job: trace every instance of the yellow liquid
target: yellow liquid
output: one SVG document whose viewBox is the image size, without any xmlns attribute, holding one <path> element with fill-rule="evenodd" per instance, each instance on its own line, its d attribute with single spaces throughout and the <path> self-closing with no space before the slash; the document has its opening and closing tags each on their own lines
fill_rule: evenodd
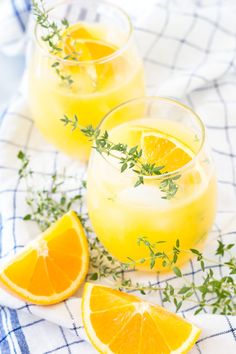
<svg viewBox="0 0 236 354">
<path fill-rule="evenodd" d="M 119 260 L 128 263 L 128 256 L 136 260 L 150 256 L 146 246 L 138 246 L 137 239 L 142 236 L 147 237 L 151 243 L 158 241 L 166 241 L 159 245 L 159 249 L 166 252 L 170 255 L 175 242 L 179 238 L 181 249 L 187 249 L 201 246 L 213 223 L 216 211 L 216 182 L 213 168 L 204 151 L 199 155 L 192 167 L 182 172 L 181 177 L 178 181 L 179 189 L 174 198 L 169 200 L 162 199 L 163 194 L 159 189 L 160 181 L 152 178 L 146 179 L 145 184 L 135 188 L 134 183 L 137 178 L 129 172 L 120 173 L 113 160 L 108 161 L 94 152 L 91 158 L 88 175 L 88 205 L 90 220 L 99 239 L 108 251 Z M 143 119 L 122 124 L 108 132 L 112 142 L 120 141 L 131 146 L 138 145 L 143 131 L 156 132 L 174 137 L 184 147 L 191 150 L 194 155 L 198 151 L 200 143 L 192 132 L 184 127 L 179 123 L 155 119 Z M 189 257 L 188 252 L 180 255 L 178 264 L 184 263 Z M 150 265 L 146 262 L 138 267 L 148 270 Z M 155 269 L 162 270 L 161 262 L 157 262 Z"/>
<path fill-rule="evenodd" d="M 95 127 L 107 113 L 117 105 L 129 99 L 144 95 L 144 83 L 142 63 L 131 45 L 119 55 L 102 63 L 88 61 L 100 59 L 104 56 L 114 55 L 118 48 L 118 43 L 114 44 L 108 42 L 109 28 L 100 25 L 78 24 L 69 27 L 71 32 L 77 32 L 78 42 L 75 46 L 79 56 L 79 62 L 65 62 L 59 67 L 63 76 L 70 75 L 73 81 L 70 87 L 65 80 L 61 80 L 52 66 L 55 62 L 55 58 L 46 56 L 39 47 L 35 50 L 30 67 L 29 80 L 30 105 L 35 122 L 43 136 L 60 150 L 76 158 L 87 161 L 90 151 L 90 144 L 87 139 L 78 129 L 73 131 L 70 125 L 65 127 L 61 120 L 65 114 L 71 118 L 77 115 L 81 126 L 86 126 L 91 123 Z M 66 40 L 62 44 L 65 48 L 65 55 L 70 49 Z"/>
</svg>

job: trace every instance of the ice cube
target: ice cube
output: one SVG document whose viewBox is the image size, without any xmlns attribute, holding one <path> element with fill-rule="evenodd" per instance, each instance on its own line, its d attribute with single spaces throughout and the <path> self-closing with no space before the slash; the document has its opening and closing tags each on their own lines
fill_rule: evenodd
<svg viewBox="0 0 236 354">
<path fill-rule="evenodd" d="M 124 189 L 120 192 L 118 197 L 120 201 L 126 204 L 135 204 L 136 207 L 145 207 L 163 209 L 169 207 L 170 202 L 167 200 L 162 198 L 163 194 L 159 189 L 157 185 L 147 185 L 143 184 L 145 185 L 140 185 L 137 187 L 129 187 L 125 189 Z"/>
</svg>

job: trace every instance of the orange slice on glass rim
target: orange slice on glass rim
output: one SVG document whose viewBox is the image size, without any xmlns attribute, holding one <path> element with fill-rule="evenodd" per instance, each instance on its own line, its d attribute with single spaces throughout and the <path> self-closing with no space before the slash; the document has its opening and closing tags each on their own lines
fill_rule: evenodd
<svg viewBox="0 0 236 354">
<path fill-rule="evenodd" d="M 96 37 L 93 29 L 88 29 L 81 23 L 76 24 L 72 25 L 65 30 L 62 37 L 62 41 L 60 45 L 62 49 L 62 53 L 60 55 L 65 59 L 70 60 L 69 64 L 64 63 L 63 68 L 66 73 L 73 76 L 74 86 L 78 86 L 83 92 L 94 92 L 94 90 L 103 85 L 113 74 L 113 64 L 108 62 L 109 63 L 101 64 L 93 61 L 104 58 L 113 54 L 116 49 L 114 46 Z"/>
<path fill-rule="evenodd" d="M 86 283 L 82 301 L 82 317 L 86 332 L 93 346 L 97 349 L 99 353 L 114 354 L 186 354 L 192 348 L 199 336 L 201 331 L 197 327 L 183 319 L 159 306 L 146 302 L 135 296 L 124 293 L 110 288 L 89 283 Z"/>
<path fill-rule="evenodd" d="M 82 226 L 75 212 L 70 211 L 52 225 L 44 232 L 34 240 L 24 247 L 22 251 L 14 257 L 5 265 L 0 269 L 0 282 L 4 285 L 6 289 L 27 301 L 36 304 L 47 305 L 60 302 L 73 294 L 83 282 L 88 271 L 89 257 L 87 240 Z"/>
<path fill-rule="evenodd" d="M 141 141 L 141 147 L 143 151 L 143 157 L 145 162 L 159 166 L 164 166 L 162 172 L 171 172 L 176 170 L 180 168 L 192 160 L 194 154 L 190 148 L 186 145 L 180 141 L 171 136 L 166 135 L 161 133 L 151 132 L 146 132 L 142 134 Z"/>
<path fill-rule="evenodd" d="M 68 55 L 75 59 L 80 61 L 84 61 L 95 60 L 103 58 L 110 55 L 114 52 L 115 48 L 111 45 L 103 41 L 98 38 L 95 38 L 94 33 L 90 32 L 83 24 L 80 23 L 69 26 L 65 31 L 63 35 L 62 42 L 62 47 L 65 55 Z"/>
</svg>

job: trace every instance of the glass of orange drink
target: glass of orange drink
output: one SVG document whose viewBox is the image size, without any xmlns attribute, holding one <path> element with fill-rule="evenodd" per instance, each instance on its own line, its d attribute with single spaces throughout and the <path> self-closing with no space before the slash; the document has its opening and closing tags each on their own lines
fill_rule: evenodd
<svg viewBox="0 0 236 354">
<path fill-rule="evenodd" d="M 126 263 L 131 259 L 137 261 L 151 256 L 146 246 L 137 242 L 140 237 L 146 237 L 151 244 L 157 243 L 158 250 L 170 256 L 174 245 L 178 239 L 181 249 L 186 251 L 180 253 L 178 263 L 180 265 L 189 259 L 189 249 L 201 247 L 213 223 L 216 211 L 216 179 L 214 169 L 206 141 L 204 125 L 198 116 L 188 107 L 172 99 L 153 97 L 146 97 L 138 99 L 131 100 L 118 106 L 105 116 L 100 125 L 101 131 L 107 131 L 111 142 L 126 144 L 130 147 L 138 146 L 142 151 L 141 159 L 144 163 L 153 164 L 162 168 L 160 175 L 150 176 L 143 176 L 143 183 L 135 187 L 137 175 L 132 169 L 127 169 L 121 173 L 119 164 L 121 155 L 113 153 L 109 156 L 101 155 L 95 149 L 91 154 L 88 171 L 88 207 L 90 219 L 96 234 L 107 250 L 117 259 Z M 149 262 L 142 260 L 136 267 L 149 270 Z M 154 270 L 163 270 L 160 260 L 155 266 Z"/>
<path fill-rule="evenodd" d="M 65 0 L 48 10 L 48 19 L 60 27 L 64 24 L 59 36 L 53 36 L 50 46 L 49 41 L 50 30 L 37 24 L 35 30 L 35 37 L 29 73 L 29 85 L 30 105 L 33 117 L 38 128 L 45 138 L 59 149 L 72 157 L 87 161 L 90 151 L 90 142 L 77 130 L 71 131 L 70 127 L 64 127 L 61 121 L 63 115 L 72 116 L 77 115 L 81 124 L 85 126 L 91 124 L 96 126 L 104 116 L 114 107 L 124 101 L 144 95 L 144 82 L 142 61 L 137 52 L 133 40 L 133 29 L 129 18 L 123 10 L 111 4 L 95 0 L 80 1 L 76 0 Z"/>
</svg>

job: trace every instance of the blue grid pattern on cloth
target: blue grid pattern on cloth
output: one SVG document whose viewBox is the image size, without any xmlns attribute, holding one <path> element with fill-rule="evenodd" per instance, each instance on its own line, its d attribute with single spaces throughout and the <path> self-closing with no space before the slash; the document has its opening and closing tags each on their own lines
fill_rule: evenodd
<svg viewBox="0 0 236 354">
<path fill-rule="evenodd" d="M 128 5 L 121 1 L 130 13 L 135 24 L 137 41 L 143 52 L 149 93 L 176 98 L 190 105 L 202 118 L 207 128 L 218 173 L 219 197 L 218 215 L 206 249 L 211 254 L 210 242 L 217 238 L 227 241 L 236 241 L 236 95 L 235 91 L 236 49 L 236 27 L 235 23 L 236 7 L 233 1 L 182 1 L 167 0 L 145 1 L 145 12 L 142 3 L 131 0 Z M 82 179 L 85 172 L 84 168 L 74 163 L 45 143 L 38 133 L 28 110 L 27 102 L 22 92 L 18 92 L 13 103 L 6 109 L 0 132 L 1 153 L 0 158 L 0 210 L 1 214 L 0 239 L 0 255 L 1 261 L 14 254 L 28 242 L 36 230 L 34 226 L 25 225 L 22 219 L 28 209 L 24 205 L 25 187 L 17 177 L 16 156 L 19 149 L 23 149 L 29 153 L 36 174 L 47 182 L 52 174 L 66 166 L 72 171 L 78 170 Z M 56 309 L 43 309 L 6 296 L 0 291 L 0 352 L 5 354 L 12 353 L 34 354 L 59 353 L 91 353 L 95 352 L 87 342 L 79 315 L 79 306 L 76 298 L 71 298 L 59 305 Z M 223 352 L 217 352 L 224 342 L 224 353 L 232 354 L 236 351 L 236 318 L 228 316 L 211 316 L 204 314 L 195 318 L 191 317 L 196 307 L 189 303 L 183 309 L 182 316 L 194 321 L 204 328 L 203 333 L 191 353 L 214 354 Z M 30 11 L 30 0 L 10 0 L 8 2 L 16 27 L 23 35 L 27 28 L 27 15 Z M 196 280 L 201 271 L 198 264 L 193 261 L 183 269 L 184 275 L 191 280 Z M 175 276 L 165 276 L 153 275 L 149 280 L 158 285 L 163 284 L 167 279 L 174 287 L 178 280 Z M 143 279 L 144 275 L 137 272 L 129 272 L 128 276 L 137 279 Z M 161 292 L 149 298 L 163 305 Z M 68 184 L 67 192 L 72 195 L 77 192 L 77 187 Z M 215 271 L 220 277 L 224 274 L 224 269 L 216 264 Z M 13 43 L 11 37 L 4 45 Z"/>
</svg>

